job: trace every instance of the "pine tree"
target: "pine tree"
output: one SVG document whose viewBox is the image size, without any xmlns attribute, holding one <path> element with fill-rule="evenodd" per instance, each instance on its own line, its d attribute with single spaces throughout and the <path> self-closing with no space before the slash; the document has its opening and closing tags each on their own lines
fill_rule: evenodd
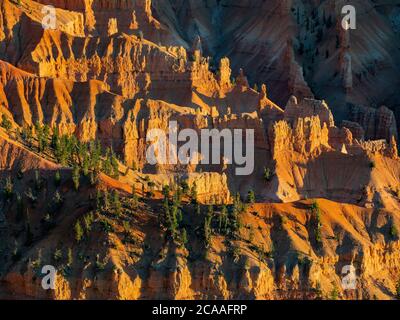
<svg viewBox="0 0 400 320">
<path fill-rule="evenodd" d="M 225 233 L 226 233 L 228 225 L 228 211 L 226 205 L 223 205 L 221 211 L 220 215 L 219 216 L 219 231 Z"/>
<path fill-rule="evenodd" d="M 61 184 L 61 175 L 59 170 L 58 169 L 55 173 L 54 180 L 55 187 L 59 187 Z"/>
<path fill-rule="evenodd" d="M 8 118 L 4 113 L 2 116 L 1 127 L 2 127 L 8 131 L 11 129 L 12 125 L 11 121 Z"/>
<path fill-rule="evenodd" d="M 256 200 L 255 195 L 253 190 L 249 190 L 248 192 L 247 199 L 247 203 L 252 204 L 254 204 Z"/>
<path fill-rule="evenodd" d="M 160 216 L 160 225 L 166 225 L 169 230 L 171 221 L 170 213 L 169 202 L 168 198 L 164 198 L 162 210 L 162 214 Z"/>
<path fill-rule="evenodd" d="M 96 195 L 96 211 L 99 212 L 102 210 L 102 203 L 101 201 L 102 199 L 100 190 L 97 190 Z"/>
<path fill-rule="evenodd" d="M 212 204 L 208 206 L 208 209 L 207 216 L 212 218 L 214 214 L 214 207 Z"/>
<path fill-rule="evenodd" d="M 55 193 L 52 201 L 54 205 L 54 209 L 57 210 L 59 210 L 62 206 L 64 201 L 61 195 L 57 190 Z"/>
<path fill-rule="evenodd" d="M 210 245 L 211 239 L 211 231 L 212 233 L 211 226 L 212 216 L 207 215 L 209 216 L 205 217 L 204 224 L 204 240 L 205 246 L 207 249 Z"/>
<path fill-rule="evenodd" d="M 195 211 L 197 215 L 201 215 L 201 207 L 199 203 L 197 201 L 196 206 L 196 207 Z"/>
<path fill-rule="evenodd" d="M 106 188 L 103 193 L 103 209 L 107 212 L 109 211 L 110 207 L 110 203 L 108 190 Z"/>
<path fill-rule="evenodd" d="M 74 185 L 75 190 L 77 191 L 79 190 L 80 182 L 80 170 L 78 166 L 76 165 L 74 165 L 72 172 L 72 178 Z"/>
<path fill-rule="evenodd" d="M 86 236 L 89 236 L 90 232 L 92 229 L 92 224 L 94 220 L 94 216 L 92 212 L 84 216 L 83 220 L 85 232 Z"/>
<path fill-rule="evenodd" d="M 53 131 L 51 139 L 51 147 L 55 150 L 57 150 L 60 146 L 60 140 L 59 131 L 57 127 L 53 129 Z"/>
<path fill-rule="evenodd" d="M 272 176 L 272 172 L 269 168 L 265 167 L 264 170 L 264 174 L 263 176 L 265 181 L 269 182 L 271 180 Z"/>
<path fill-rule="evenodd" d="M 95 186 L 97 184 L 98 180 L 98 176 L 97 172 L 93 171 L 90 171 L 89 176 L 90 185 L 93 186 Z"/>
<path fill-rule="evenodd" d="M 132 186 L 132 209 L 136 209 L 138 205 L 138 200 L 139 202 L 138 195 L 136 193 L 136 191 L 135 186 Z"/>
<path fill-rule="evenodd" d="M 44 126 L 42 128 L 43 147 L 43 150 L 45 150 L 49 147 L 50 133 L 50 127 L 46 124 L 44 124 Z"/>
<path fill-rule="evenodd" d="M 72 266 L 73 262 L 73 253 L 71 248 L 69 248 L 67 254 L 67 266 L 70 267 Z"/>
<path fill-rule="evenodd" d="M 106 175 L 111 176 L 112 174 L 112 169 L 113 171 L 112 165 L 110 160 L 111 156 L 111 150 L 108 148 L 106 152 L 106 155 L 104 160 L 102 164 L 102 170 Z"/>
<path fill-rule="evenodd" d="M 114 213 L 118 215 L 121 213 L 121 203 L 120 201 L 118 192 L 115 190 L 114 190 L 112 198 L 112 206 L 113 204 Z"/>
<path fill-rule="evenodd" d="M 195 182 L 192 186 L 191 191 L 190 189 L 190 194 L 191 202 L 194 204 L 198 203 L 197 202 L 198 193 L 197 192 L 197 186 Z"/>
<path fill-rule="evenodd" d="M 90 167 L 90 160 L 88 154 L 86 153 L 87 154 L 83 155 L 82 168 L 83 174 L 86 178 L 89 174 Z"/>
<path fill-rule="evenodd" d="M 13 195 L 13 184 L 11 178 L 12 177 L 7 177 L 5 181 L 4 187 L 3 189 L 3 193 L 6 200 L 8 200 L 12 199 Z"/>
<path fill-rule="evenodd" d="M 119 165 L 118 160 L 115 154 L 113 152 L 111 155 L 110 161 L 112 169 L 112 177 L 116 179 L 120 178 L 119 177 Z"/>
<path fill-rule="evenodd" d="M 164 197 L 164 199 L 169 199 L 170 195 L 170 187 L 168 185 L 164 185 L 162 189 L 162 193 Z"/>
<path fill-rule="evenodd" d="M 149 196 L 150 197 L 154 197 L 154 193 L 155 183 L 153 181 L 149 181 L 148 183 L 149 191 L 150 189 Z"/>
<path fill-rule="evenodd" d="M 75 234 L 75 239 L 78 243 L 79 242 L 82 240 L 83 236 L 83 230 L 79 221 L 76 221 L 74 228 Z"/>
<path fill-rule="evenodd" d="M 181 232 L 181 241 L 183 246 L 185 246 L 188 242 L 187 232 L 185 228 L 183 228 Z"/>
</svg>

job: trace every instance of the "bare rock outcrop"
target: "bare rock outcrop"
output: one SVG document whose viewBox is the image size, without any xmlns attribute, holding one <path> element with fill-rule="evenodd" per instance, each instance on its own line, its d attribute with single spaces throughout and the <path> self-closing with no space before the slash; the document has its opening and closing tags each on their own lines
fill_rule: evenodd
<svg viewBox="0 0 400 320">
<path fill-rule="evenodd" d="M 332 113 L 325 101 L 304 98 L 304 99 L 299 100 L 296 96 L 291 96 L 286 106 L 284 116 L 285 120 L 292 124 L 299 118 L 303 118 L 315 116 L 318 116 L 321 122 L 329 127 L 334 126 L 334 121 Z"/>
<path fill-rule="evenodd" d="M 349 112 L 349 120 L 358 123 L 362 126 L 365 131 L 365 139 L 386 139 L 388 142 L 393 136 L 398 137 L 396 120 L 393 111 L 386 107 L 382 106 L 378 109 L 355 106 L 352 106 Z"/>
</svg>

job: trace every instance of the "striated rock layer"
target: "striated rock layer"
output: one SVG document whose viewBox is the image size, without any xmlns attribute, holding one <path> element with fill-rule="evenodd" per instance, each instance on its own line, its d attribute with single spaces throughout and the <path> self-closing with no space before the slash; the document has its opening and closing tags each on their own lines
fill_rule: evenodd
<svg viewBox="0 0 400 320">
<path fill-rule="evenodd" d="M 394 299 L 399 279 L 400 163 L 397 144 L 398 136 L 396 116 L 400 102 L 397 92 L 399 69 L 397 12 L 390 0 L 376 8 L 368 1 L 357 2 L 360 29 L 347 32 L 340 28 L 340 11 L 343 1 L 265 1 L 257 0 L 185 1 L 147 0 L 125 1 L 81 0 L 2 0 L 0 6 L 0 173 L 2 181 L 0 220 L 0 298 L 89 299 L 357 299 Z M 254 169 L 249 175 L 237 175 L 238 163 L 230 163 L 221 142 L 219 164 L 147 163 L 146 152 L 150 144 L 146 135 L 155 128 L 169 134 L 170 122 L 176 122 L 179 129 L 240 131 L 253 130 Z M 57 164 L 50 147 L 41 151 L 38 128 L 45 125 L 49 132 L 76 137 L 83 142 L 99 141 L 101 146 L 113 151 L 113 178 L 105 174 L 76 176 L 76 164 Z M 40 267 L 46 264 L 56 265 L 58 271 L 55 291 L 42 291 Z M 341 288 L 342 268 L 352 264 L 356 271 L 356 289 L 351 291 Z M 43 29 L 44 5 L 56 6 L 56 29 Z M 166 213 L 164 196 L 173 204 L 182 188 L 181 203 Z M 27 131 L 33 134 L 29 143 L 21 137 Z M 238 204 L 240 198 L 250 203 L 244 207 Z M 172 188 L 166 197 L 166 184 Z"/>
</svg>

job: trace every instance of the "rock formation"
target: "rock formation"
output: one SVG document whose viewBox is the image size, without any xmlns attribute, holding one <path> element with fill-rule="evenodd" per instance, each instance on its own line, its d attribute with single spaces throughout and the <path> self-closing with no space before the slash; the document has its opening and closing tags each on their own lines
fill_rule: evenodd
<svg viewBox="0 0 400 320">
<path fill-rule="evenodd" d="M 399 63 L 395 1 L 382 2 L 380 14 L 370 2 L 360 4 L 361 24 L 369 19 L 372 27 L 343 32 L 337 13 L 341 2 L 315 1 L 307 5 L 300 2 L 247 0 L 239 5 L 233 0 L 202 2 L 153 0 L 119 1 L 93 0 L 4 0 L 0 2 L 0 171 L 2 192 L 0 198 L 0 298 L 97 299 L 329 299 L 334 294 L 343 299 L 394 299 L 399 278 L 400 166 L 395 108 L 399 106 L 398 85 Z M 219 163 L 150 163 L 147 159 L 148 133 L 155 128 L 171 139 L 170 122 L 176 122 L 179 130 L 190 129 L 199 134 L 204 128 L 221 141 Z M 242 147 L 247 131 L 255 136 L 248 147 L 254 154 L 254 170 L 248 175 L 237 175 L 235 170 L 243 166 L 224 155 L 226 138 L 216 136 L 222 129 L 237 136 Z M 39 271 L 44 263 L 58 267 L 56 290 L 48 292 L 41 289 Z M 352 264 L 358 272 L 357 288 L 353 291 L 341 290 L 341 267 Z M 56 29 L 42 27 L 43 5 L 56 6 Z M 201 159 L 206 152 L 200 149 L 197 154 Z M 176 141 L 177 148 L 188 141 Z M 235 156 L 244 156 L 237 149 Z"/>
</svg>

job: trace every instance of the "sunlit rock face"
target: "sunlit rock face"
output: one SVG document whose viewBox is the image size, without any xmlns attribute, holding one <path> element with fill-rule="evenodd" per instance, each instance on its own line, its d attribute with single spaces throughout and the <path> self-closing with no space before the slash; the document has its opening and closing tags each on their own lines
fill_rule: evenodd
<svg viewBox="0 0 400 320">
<path fill-rule="evenodd" d="M 399 277 L 400 169 L 397 140 L 400 114 L 399 81 L 399 11 L 396 1 L 357 1 L 357 30 L 344 31 L 341 22 L 341 7 L 348 1 L 244 0 L 122 0 L 118 1 L 98 0 L 2 0 L 0 4 L 0 178 L 4 181 L 0 202 L 0 298 L 99 299 L 330 299 L 333 293 L 344 299 L 393 299 Z M 212 152 L 217 152 L 218 163 L 150 163 L 147 157 L 149 132 L 159 130 L 169 138 L 176 132 L 169 132 L 171 122 L 177 124 L 177 131 L 185 130 L 201 137 L 202 130 L 231 134 L 236 130 L 240 142 L 251 129 L 253 139 L 248 147 L 254 154 L 253 171 L 239 176 L 236 171 L 244 164 L 230 163 L 221 139 Z M 76 143 L 76 163 L 61 163 L 53 152 L 57 146 L 54 132 L 89 145 L 94 142 L 113 155 L 112 164 L 118 175 L 107 173 L 104 162 L 95 177 L 84 170 L 88 160 L 80 154 L 85 147 Z M 41 289 L 38 267 L 42 262 L 56 264 L 60 269 L 55 291 L 48 294 Z M 341 268 L 350 264 L 357 268 L 358 288 L 350 293 L 341 288 Z M 55 6 L 56 22 L 54 30 L 43 28 L 43 7 Z M 44 152 L 38 145 L 43 142 L 39 134 L 42 126 L 53 136 Z M 181 207 L 172 204 L 181 190 Z M 202 160 L 206 152 L 200 149 L 195 152 Z M 84 230 L 79 240 L 77 222 Z M 239 198 L 250 203 L 241 208 Z M 180 140 L 175 147 L 181 147 L 186 141 Z"/>
</svg>

